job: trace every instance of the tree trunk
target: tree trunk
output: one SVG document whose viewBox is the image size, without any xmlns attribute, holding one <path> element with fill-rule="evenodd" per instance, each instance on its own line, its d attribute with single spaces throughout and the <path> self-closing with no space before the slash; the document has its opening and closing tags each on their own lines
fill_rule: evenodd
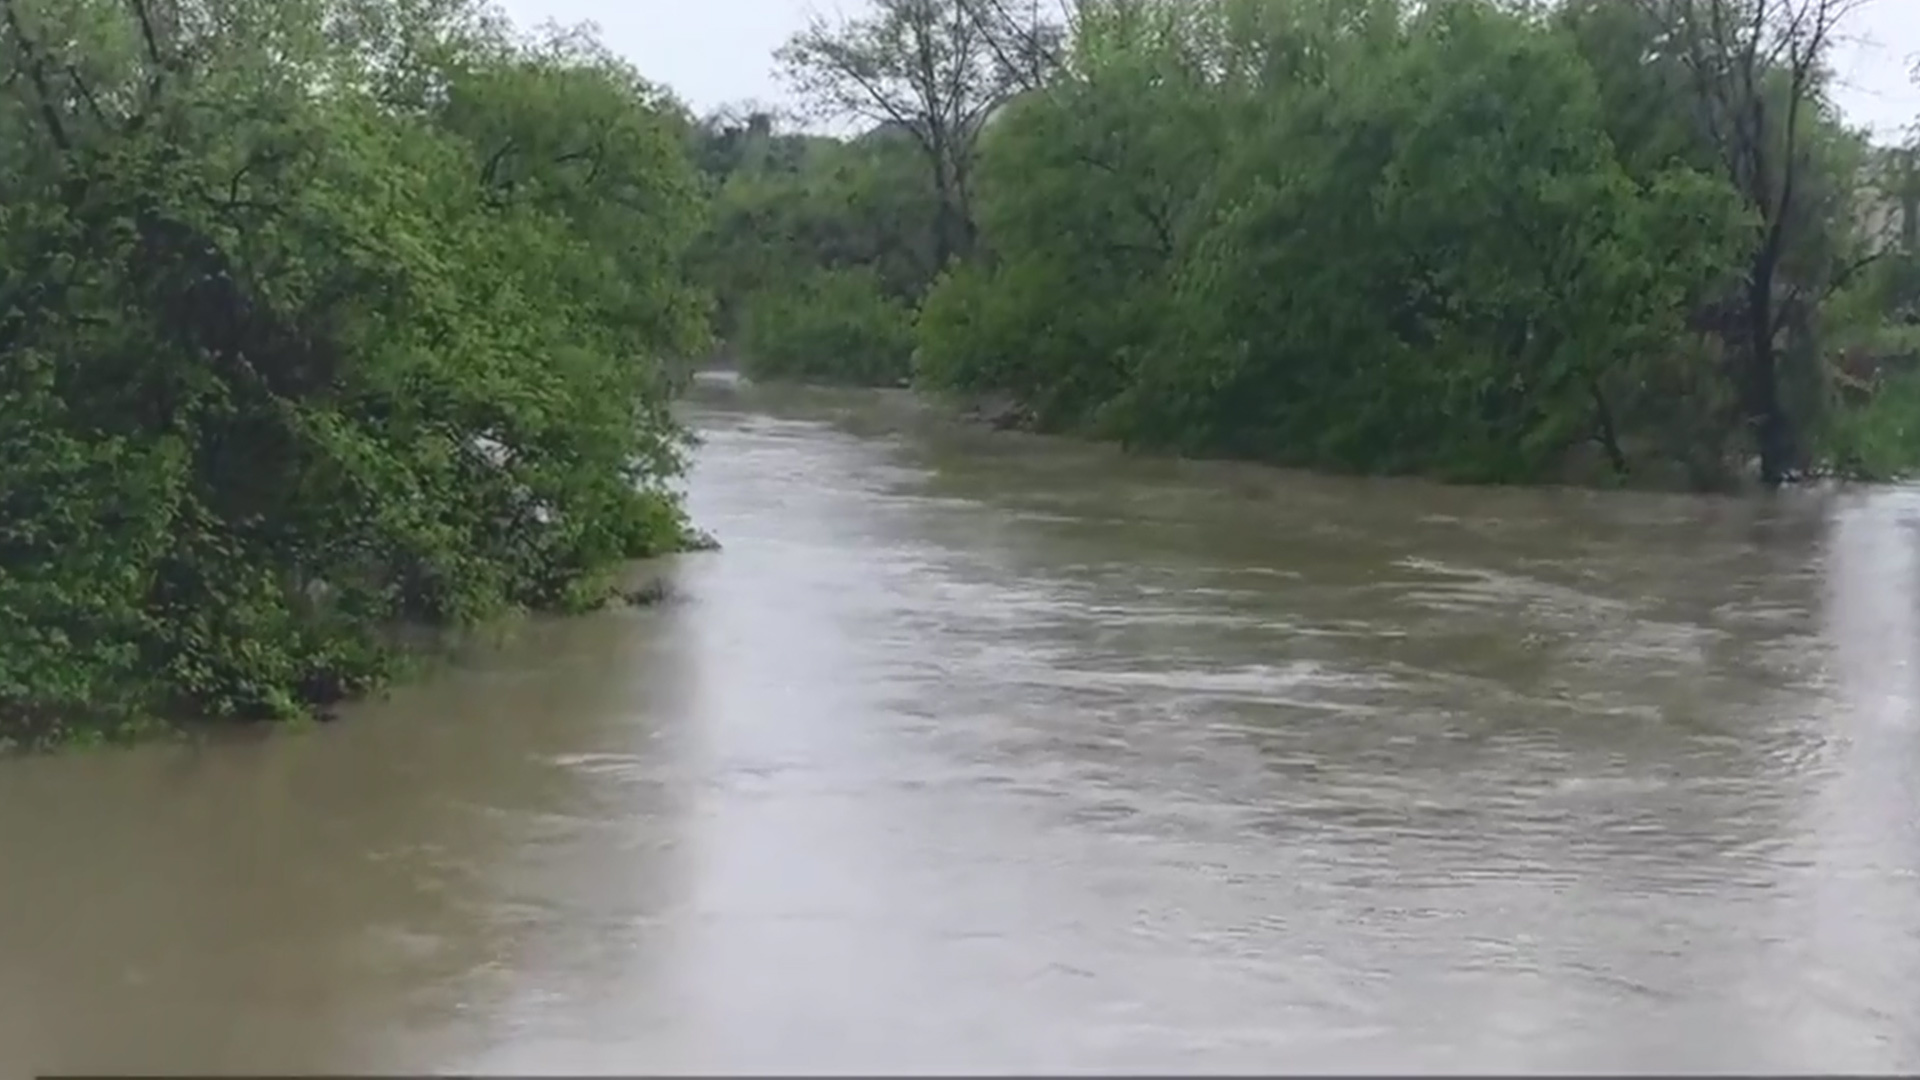
<svg viewBox="0 0 1920 1080">
<path fill-rule="evenodd" d="M 946 155 L 944 141 L 936 136 L 930 150 L 936 200 L 934 230 L 935 265 L 937 270 L 944 270 L 951 262 L 958 250 L 954 217 L 954 187 Z"/>
<path fill-rule="evenodd" d="M 1619 443 L 1617 428 L 1612 411 L 1597 379 L 1590 379 L 1588 383 L 1590 394 L 1595 406 L 1597 435 L 1608 461 L 1616 476 L 1625 477 L 1630 471 L 1628 462 Z"/>
<path fill-rule="evenodd" d="M 1774 259 L 1765 253 L 1756 263 L 1749 285 L 1748 310 L 1749 363 L 1747 373 L 1749 422 L 1754 426 L 1760 465 L 1760 480 L 1768 487 L 1777 487 L 1786 479 L 1793 453 L 1791 427 L 1780 405 L 1772 291 Z"/>
</svg>

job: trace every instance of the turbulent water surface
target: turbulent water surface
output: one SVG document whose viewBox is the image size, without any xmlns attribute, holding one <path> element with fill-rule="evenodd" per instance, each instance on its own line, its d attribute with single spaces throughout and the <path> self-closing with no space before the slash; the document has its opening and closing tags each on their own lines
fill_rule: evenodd
<svg viewBox="0 0 1920 1080">
<path fill-rule="evenodd" d="M 757 392 L 707 386 L 688 415 L 705 436 L 689 496 L 696 515 L 727 547 L 670 565 L 675 601 L 542 625 L 313 732 L 0 763 L 0 1072 L 223 1071 L 1252 1070 L 1920 1070 L 1920 495 L 1896 490 L 1743 500 L 1451 488 L 1123 458 L 1099 447 L 947 428 L 888 396 Z"/>
</svg>

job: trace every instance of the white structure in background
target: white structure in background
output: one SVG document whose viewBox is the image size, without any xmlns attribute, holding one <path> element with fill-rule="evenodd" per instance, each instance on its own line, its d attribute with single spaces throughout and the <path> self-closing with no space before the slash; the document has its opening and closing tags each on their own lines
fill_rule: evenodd
<svg viewBox="0 0 1920 1080">
<path fill-rule="evenodd" d="M 1911 147 L 1898 148 L 1874 148 L 1861 183 L 1859 215 L 1862 232 L 1873 252 L 1920 250 L 1920 153 Z"/>
</svg>

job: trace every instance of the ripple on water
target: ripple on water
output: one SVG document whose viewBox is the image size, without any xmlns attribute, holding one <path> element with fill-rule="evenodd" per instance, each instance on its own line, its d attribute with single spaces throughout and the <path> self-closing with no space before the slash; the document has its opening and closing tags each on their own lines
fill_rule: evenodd
<svg viewBox="0 0 1920 1080">
<path fill-rule="evenodd" d="M 1339 670 L 1309 659 L 1279 664 L 1248 664 L 1231 667 L 1101 669 L 1051 667 L 1046 676 L 1057 685 L 1076 689 L 1109 690 L 1131 694 L 1152 692 L 1171 697 L 1199 698 L 1219 702 L 1244 701 L 1283 704 L 1306 701 L 1298 696 L 1302 690 L 1336 691 L 1389 689 L 1394 683 L 1388 676 Z"/>
</svg>

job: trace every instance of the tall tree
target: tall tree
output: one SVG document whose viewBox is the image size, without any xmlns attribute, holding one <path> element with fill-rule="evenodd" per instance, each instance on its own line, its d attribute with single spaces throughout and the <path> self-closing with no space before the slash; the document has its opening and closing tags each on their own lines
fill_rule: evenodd
<svg viewBox="0 0 1920 1080">
<path fill-rule="evenodd" d="M 964 7 L 979 28 L 1010 81 L 1021 91 L 1042 88 L 1067 62 L 1066 53 L 1076 21 L 1084 8 L 1084 0 L 966 0 Z"/>
<path fill-rule="evenodd" d="M 1864 0 L 1640 0 L 1665 31 L 1660 47 L 1683 64 L 1694 110 L 1727 175 L 1756 215 L 1759 232 L 1747 261 L 1741 308 L 1739 394 L 1758 451 L 1762 481 L 1776 485 L 1788 476 L 1801 452 L 1791 415 L 1782 399 L 1781 336 L 1797 305 L 1783 302 L 1782 271 L 1805 215 L 1798 213 L 1803 188 L 1813 168 L 1814 129 L 1824 102 L 1825 62 L 1838 27 Z"/>
<path fill-rule="evenodd" d="M 942 264 L 971 250 L 975 233 L 972 205 L 972 170 L 979 133 L 989 115 L 1018 83 L 1018 72 L 1002 58 L 1007 55 L 968 0 L 875 0 L 866 16 L 831 21 L 818 16 L 776 54 L 789 82 L 821 118 L 860 121 L 905 133 L 921 151 L 938 199 L 933 244 Z"/>
</svg>

